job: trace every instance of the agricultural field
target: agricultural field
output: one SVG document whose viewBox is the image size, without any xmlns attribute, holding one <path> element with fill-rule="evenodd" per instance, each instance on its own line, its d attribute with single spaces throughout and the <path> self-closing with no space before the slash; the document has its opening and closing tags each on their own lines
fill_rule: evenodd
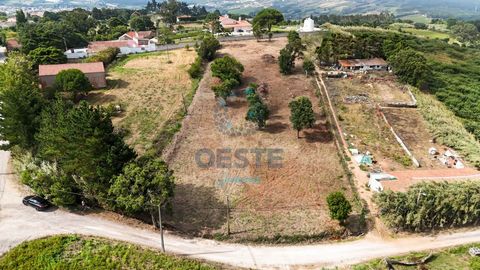
<svg viewBox="0 0 480 270">
<path fill-rule="evenodd" d="M 471 247 L 479 247 L 479 243 L 475 244 L 472 244 L 443 249 L 423 252 L 416 252 L 405 255 L 392 257 L 391 259 L 402 261 L 410 262 L 425 258 L 431 253 L 434 255 L 425 264 L 417 266 L 407 266 L 395 265 L 395 269 L 401 270 L 418 269 L 441 270 L 476 270 L 480 269 L 480 257 L 471 257 L 468 253 L 468 249 Z M 365 263 L 353 266 L 352 270 L 380 270 L 387 269 L 383 259 L 378 259 Z"/>
<path fill-rule="evenodd" d="M 311 79 L 306 77 L 301 70 L 301 63 L 297 63 L 294 75 L 284 76 L 280 75 L 276 58 L 286 43 L 286 39 L 275 39 L 271 42 L 242 41 L 225 43 L 219 53 L 231 55 L 238 59 L 244 66 L 242 86 L 234 90 L 235 95 L 228 98 L 226 108 L 221 107 L 215 99 L 211 86 L 218 81 L 207 70 L 176 140 L 166 152 L 165 157 L 174 171 L 177 185 L 173 205 L 173 214 L 167 218 L 167 223 L 179 230 L 187 233 L 236 241 L 277 242 L 293 242 L 309 238 L 324 239 L 343 231 L 338 224 L 330 219 L 326 205 L 326 196 L 333 191 L 343 191 L 351 201 L 355 196 L 339 159 L 330 126 L 315 94 L 316 90 Z M 270 110 L 270 116 L 266 128 L 259 130 L 246 123 L 247 102 L 243 90 L 252 82 L 263 85 L 266 93 L 266 103 Z M 296 96 L 308 96 L 312 101 L 317 121 L 313 128 L 303 131 L 299 140 L 296 136 L 296 131 L 291 127 L 288 103 Z M 226 168 L 219 163 L 219 152 L 227 148 L 231 153 L 241 150 L 247 151 L 248 166 Z M 281 160 L 279 166 L 269 166 L 265 153 L 256 163 L 255 149 L 276 151 Z M 213 166 L 201 167 L 195 158 L 202 148 L 216 154 Z M 231 235 L 227 238 L 227 197 L 231 210 L 229 222 Z M 227 163 L 239 161 L 231 154 L 227 155 Z M 232 135 L 231 129 L 239 132 Z"/>
<path fill-rule="evenodd" d="M 121 242 L 99 238 L 88 237 L 73 235 L 60 235 L 24 242 L 0 257 L 0 269 L 8 270 L 47 269 L 115 269 L 169 269 L 188 270 L 192 269 L 205 270 L 222 269 L 219 267 L 193 260 L 165 254 L 138 246 Z"/>
<path fill-rule="evenodd" d="M 196 83 L 190 79 L 187 70 L 195 58 L 196 54 L 194 50 L 186 50 L 182 49 L 166 52 L 131 55 L 111 67 L 108 72 L 108 89 L 91 92 L 87 98 L 91 103 L 106 106 L 113 106 L 120 105 L 123 111 L 112 119 L 114 125 L 126 132 L 126 142 L 135 148 L 138 153 L 142 154 L 149 150 L 153 149 L 158 141 L 159 135 L 167 122 L 175 119 L 178 113 L 184 109 L 183 104 L 184 100 L 191 96 Z"/>
</svg>

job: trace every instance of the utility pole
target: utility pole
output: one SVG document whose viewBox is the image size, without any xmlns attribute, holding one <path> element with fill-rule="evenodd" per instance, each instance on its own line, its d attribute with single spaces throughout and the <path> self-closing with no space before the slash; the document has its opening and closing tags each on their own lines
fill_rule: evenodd
<svg viewBox="0 0 480 270">
<path fill-rule="evenodd" d="M 158 207 L 159 220 L 159 224 L 161 240 L 161 244 L 162 252 L 165 252 L 164 239 L 164 237 L 162 223 L 161 208 L 161 204 L 159 204 Z"/>
</svg>

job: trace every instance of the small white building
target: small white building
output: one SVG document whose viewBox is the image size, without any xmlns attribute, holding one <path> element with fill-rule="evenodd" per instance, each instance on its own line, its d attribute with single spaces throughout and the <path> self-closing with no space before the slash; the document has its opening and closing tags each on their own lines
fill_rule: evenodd
<svg viewBox="0 0 480 270">
<path fill-rule="evenodd" d="M 394 176 L 384 173 L 370 173 L 370 176 L 368 185 L 372 191 L 381 192 L 384 190 L 382 183 L 381 185 L 381 181 L 390 181 L 398 179 Z"/>
</svg>

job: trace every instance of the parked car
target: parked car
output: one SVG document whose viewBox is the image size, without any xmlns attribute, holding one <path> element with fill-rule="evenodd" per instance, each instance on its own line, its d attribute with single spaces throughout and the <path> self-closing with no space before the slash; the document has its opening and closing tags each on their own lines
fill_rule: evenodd
<svg viewBox="0 0 480 270">
<path fill-rule="evenodd" d="M 51 207 L 51 205 L 48 201 L 43 198 L 39 196 L 33 195 L 29 196 L 28 196 L 23 199 L 23 204 L 27 206 L 30 206 L 34 208 L 38 211 L 42 211 L 46 210 Z"/>
</svg>

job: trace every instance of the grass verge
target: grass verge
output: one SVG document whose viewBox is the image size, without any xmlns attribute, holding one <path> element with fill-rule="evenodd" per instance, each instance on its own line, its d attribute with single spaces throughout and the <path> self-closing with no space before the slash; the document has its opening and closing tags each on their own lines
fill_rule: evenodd
<svg viewBox="0 0 480 270">
<path fill-rule="evenodd" d="M 395 265 L 395 269 L 399 270 L 418 269 L 441 270 L 452 269 L 458 270 L 463 269 L 480 270 L 480 257 L 472 257 L 468 254 L 468 250 L 470 247 L 479 246 L 479 244 L 471 244 L 433 251 L 433 255 L 431 259 L 427 261 L 424 265 L 416 266 L 405 266 Z M 383 259 L 377 259 L 351 267 L 355 270 L 380 270 L 387 269 L 386 265 Z M 428 252 L 413 252 L 407 255 L 392 257 L 393 259 L 403 261 L 416 261 L 429 255 L 431 253 L 427 251 Z"/>
<path fill-rule="evenodd" d="M 100 238 L 86 237 L 74 235 L 61 235 L 48 237 L 22 243 L 5 254 L 0 259 L 0 269 L 10 270 L 37 269 L 81 269 L 83 270 L 94 269 L 166 269 L 189 270 L 194 269 L 201 270 L 220 269 L 218 267 L 197 261 L 164 254 L 159 252 L 134 245 Z"/>
</svg>

